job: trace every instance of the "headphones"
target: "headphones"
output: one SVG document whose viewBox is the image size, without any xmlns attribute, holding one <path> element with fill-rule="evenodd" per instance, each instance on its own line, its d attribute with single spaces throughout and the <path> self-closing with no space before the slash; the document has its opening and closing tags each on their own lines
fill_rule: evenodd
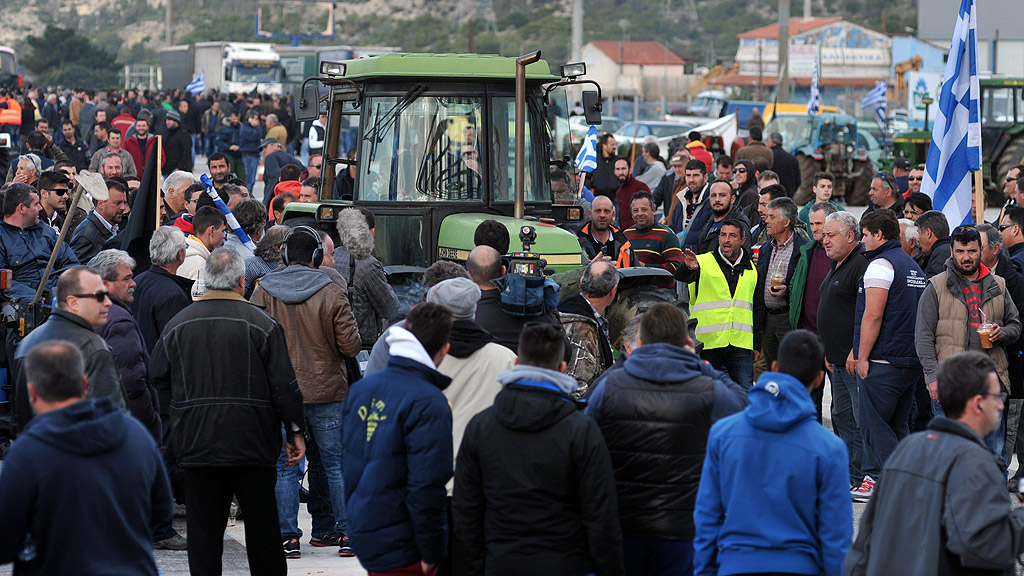
<svg viewBox="0 0 1024 576">
<path fill-rule="evenodd" d="M 323 262 L 324 258 L 324 245 L 320 234 L 315 230 L 309 226 L 303 225 L 295 227 L 289 234 L 282 246 L 281 255 L 283 263 L 287 266 L 291 264 L 288 257 L 287 240 L 291 235 L 299 233 L 305 234 L 315 239 L 317 243 L 317 248 L 312 252 L 311 262 L 314 268 L 319 268 Z"/>
</svg>

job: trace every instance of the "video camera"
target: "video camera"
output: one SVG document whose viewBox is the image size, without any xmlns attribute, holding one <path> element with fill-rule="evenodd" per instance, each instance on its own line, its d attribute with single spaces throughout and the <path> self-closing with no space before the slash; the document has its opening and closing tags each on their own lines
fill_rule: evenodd
<svg viewBox="0 0 1024 576">
<path fill-rule="evenodd" d="M 546 261 L 536 254 L 530 252 L 530 249 L 536 241 L 537 236 L 536 231 L 533 226 L 525 225 L 521 227 L 519 237 L 523 247 L 523 251 L 519 252 L 513 252 L 509 258 L 507 274 L 516 275 L 533 278 L 539 278 L 544 276 L 544 270 L 546 266 Z"/>
</svg>

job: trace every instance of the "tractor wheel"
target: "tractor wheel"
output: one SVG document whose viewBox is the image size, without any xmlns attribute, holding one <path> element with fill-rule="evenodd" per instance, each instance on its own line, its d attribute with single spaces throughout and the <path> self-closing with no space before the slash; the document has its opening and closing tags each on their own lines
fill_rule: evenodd
<svg viewBox="0 0 1024 576">
<path fill-rule="evenodd" d="M 874 172 L 872 164 L 870 160 L 864 161 L 856 161 L 854 164 L 854 172 L 860 172 L 858 176 L 848 179 L 845 199 L 848 206 L 863 206 L 868 204 L 869 200 L 869 191 Z"/>
<path fill-rule="evenodd" d="M 805 154 L 797 152 L 796 157 L 799 163 L 801 178 L 801 184 L 793 199 L 797 204 L 801 206 L 809 201 L 813 198 L 813 176 L 821 170 L 821 162 Z"/>
<path fill-rule="evenodd" d="M 665 302 L 678 306 L 685 309 L 685 304 L 680 302 L 674 290 L 656 288 L 648 285 L 638 287 L 620 292 L 613 303 L 609 306 L 605 314 L 609 324 L 610 339 L 614 347 L 618 345 L 622 330 L 630 319 L 645 312 L 655 304 Z"/>
</svg>

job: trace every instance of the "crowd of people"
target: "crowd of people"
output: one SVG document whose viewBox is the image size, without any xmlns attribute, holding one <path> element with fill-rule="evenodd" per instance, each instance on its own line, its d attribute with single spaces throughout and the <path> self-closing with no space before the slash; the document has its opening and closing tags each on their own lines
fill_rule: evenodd
<svg viewBox="0 0 1024 576">
<path fill-rule="evenodd" d="M 586 265 L 553 277 L 562 299 L 529 317 L 503 307 L 510 243 L 507 226 L 491 219 L 479 224 L 465 264 L 439 260 L 424 271 L 422 300 L 399 319 L 399 302 L 373 252 L 376 219 L 365 207 L 341 209 L 335 228 L 281 225 L 282 210 L 290 200 L 316 200 L 322 164 L 311 129 L 309 163 L 295 160 L 295 133 L 283 98 L 267 113 L 261 100 L 165 98 L 170 108 L 130 91 L 106 97 L 112 125 L 88 132 L 104 143 L 79 155 L 82 167 L 36 125 L 3 192 L 0 267 L 13 270 L 9 298 L 31 302 L 41 285 L 55 306 L 47 320 L 23 337 L 9 331 L 6 345 L 19 435 L 0 470 L 0 563 L 15 561 L 19 573 L 130 571 L 156 575 L 153 547 L 186 551 L 192 574 L 221 573 L 225 525 L 236 506 L 243 519 L 251 573 L 282 575 L 303 550 L 299 511 L 305 476 L 312 524 L 307 543 L 357 558 L 370 574 L 928 574 L 1010 570 L 1024 547 L 1024 511 L 1011 511 L 1006 478 L 1020 422 L 1022 372 L 1019 305 L 1024 305 L 1024 204 L 1016 206 L 1021 166 L 1007 174 L 1008 204 L 995 223 L 951 227 L 919 190 L 922 168 L 874 175 L 870 205 L 860 220 L 833 198 L 835 179 L 825 171 L 812 176 L 813 199 L 801 207 L 792 199 L 801 182 L 777 133 L 764 144 L 758 127 L 735 158 L 709 154 L 698 132 L 664 164 L 656 144 L 644 143 L 644 165 L 618 158 L 612 135 L 601 137 L 597 168 L 583 183 L 593 192 L 586 223 L 576 231 Z M 162 221 L 150 239 L 147 268 L 119 247 L 154 131 L 173 141 L 181 129 L 183 155 L 164 145 Z M 660 270 L 651 282 L 685 304 L 655 303 L 612 331 L 609 312 L 619 299 L 620 269 L 640 266 Z M 207 154 L 213 186 L 254 246 L 243 242 L 192 171 L 192 152 Z M 65 96 L 71 146 L 82 137 L 82 112 L 92 95 L 75 90 Z M 264 200 L 252 197 L 251 146 L 264 152 Z M 244 117 L 237 143 L 218 150 L 221 131 Z M 822 426 L 822 387 L 831 386 L 831 431 Z M 869 502 L 854 542 L 853 502 Z M 185 514 L 185 536 L 173 527 L 178 509 Z M 58 274 L 42 279 L 52 252 Z M 45 103 L 62 115 L 61 95 Z M 81 186 L 83 202 L 67 202 Z"/>
</svg>

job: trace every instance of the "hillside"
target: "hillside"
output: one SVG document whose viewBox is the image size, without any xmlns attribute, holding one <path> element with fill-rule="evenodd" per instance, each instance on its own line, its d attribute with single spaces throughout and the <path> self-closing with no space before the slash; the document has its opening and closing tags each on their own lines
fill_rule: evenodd
<svg viewBox="0 0 1024 576">
<path fill-rule="evenodd" d="M 570 57 L 571 0 L 337 0 L 336 38 L 304 41 L 313 44 L 369 44 L 398 46 L 408 51 L 469 51 L 470 19 L 476 52 L 512 55 L 540 48 L 550 62 L 564 62 Z M 644 2 L 617 0 L 585 0 L 584 41 L 627 37 L 631 40 L 660 40 L 692 62 L 706 65 L 730 60 L 735 53 L 738 33 L 776 20 L 778 4 L 771 0 L 655 0 Z M 156 50 L 164 45 L 165 0 L 0 0 L 0 43 L 24 50 L 26 36 L 40 34 L 47 24 L 76 29 L 107 51 L 117 54 L 119 63 L 158 63 Z M 253 26 L 257 3 L 250 0 L 173 0 L 174 43 L 213 40 L 253 41 Z M 843 16 L 855 22 L 880 30 L 899 31 L 916 26 L 916 0 L 812 0 L 813 16 Z M 790 14 L 802 16 L 803 2 L 794 2 Z"/>
</svg>

